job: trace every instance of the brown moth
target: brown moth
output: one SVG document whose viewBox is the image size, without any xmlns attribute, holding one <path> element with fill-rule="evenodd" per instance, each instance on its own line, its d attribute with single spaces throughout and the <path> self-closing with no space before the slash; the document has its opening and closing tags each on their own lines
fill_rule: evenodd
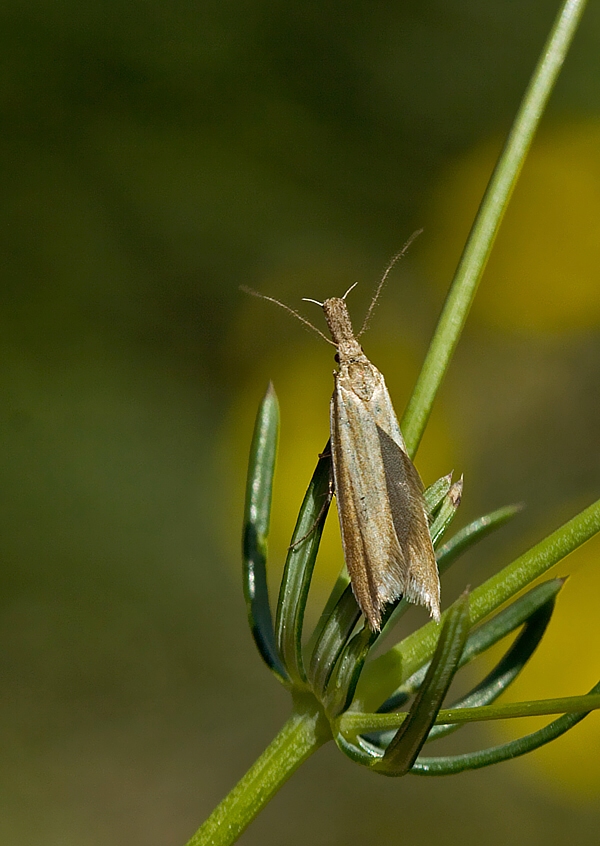
<svg viewBox="0 0 600 846">
<path fill-rule="evenodd" d="M 440 619 L 440 588 L 436 560 L 430 536 L 421 480 L 406 450 L 401 432 L 383 376 L 367 358 L 354 334 L 344 298 L 329 298 L 322 305 L 336 351 L 340 369 L 334 373 L 335 386 L 330 407 L 331 446 L 335 486 L 344 555 L 356 599 L 372 630 L 380 630 L 383 607 L 402 596 L 413 602 L 426 605 L 436 620 Z"/>
<path fill-rule="evenodd" d="M 311 300 L 323 308 L 332 341 L 297 312 L 280 302 L 245 288 L 247 292 L 279 304 L 336 347 L 339 370 L 334 373 L 335 385 L 330 408 L 330 429 L 334 484 L 345 560 L 355 597 L 372 630 L 380 631 L 384 606 L 403 596 L 413 603 L 425 605 L 436 620 L 440 620 L 440 585 L 435 555 L 431 541 L 421 479 L 408 454 L 383 376 L 365 355 L 354 333 L 345 301 L 350 290 L 341 298 L 329 298 L 322 303 Z M 382 288 L 391 269 L 413 240 L 414 235 L 388 266 L 372 301 L 359 336 L 365 329 Z"/>
</svg>

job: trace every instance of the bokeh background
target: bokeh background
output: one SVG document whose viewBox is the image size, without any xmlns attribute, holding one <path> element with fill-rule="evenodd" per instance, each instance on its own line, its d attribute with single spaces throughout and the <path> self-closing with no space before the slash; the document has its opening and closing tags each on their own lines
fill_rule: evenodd
<svg viewBox="0 0 600 846">
<path fill-rule="evenodd" d="M 2 455 L 0 668 L 0 838 L 5 844 L 180 846 L 272 738 L 289 713 L 289 700 L 258 659 L 248 634 L 240 582 L 239 542 L 245 465 L 257 403 L 271 377 L 282 402 L 282 431 L 271 546 L 273 585 L 317 453 L 326 441 L 333 350 L 275 307 L 239 293 L 241 283 L 280 298 L 322 326 L 319 309 L 299 300 L 339 295 L 358 280 L 349 305 L 359 324 L 382 269 L 414 229 L 426 229 L 392 276 L 363 345 L 384 374 L 401 414 L 491 168 L 557 9 L 557 0 L 463 0 L 311 2 L 264 0 L 87 2 L 32 0 L 0 9 L 2 149 L 0 361 Z M 452 469 L 466 476 L 459 525 L 509 501 L 528 504 L 519 519 L 456 565 L 444 586 L 444 602 L 490 574 L 598 496 L 600 473 L 600 10 L 590 4 L 521 180 L 417 461 L 426 484 Z M 378 779 L 326 746 L 296 774 L 242 838 L 244 844 L 555 844 L 597 844 L 600 825 L 600 723 L 594 715 L 564 738 L 529 758 L 449 779 Z M 599 677 L 600 544 L 592 542 L 556 569 L 570 575 L 546 640 L 512 694 L 516 698 L 584 693 Z M 331 519 L 313 591 L 313 615 L 342 563 L 335 521 Z M 455 742 L 458 749 L 493 743 L 531 725 L 487 725 Z"/>
</svg>

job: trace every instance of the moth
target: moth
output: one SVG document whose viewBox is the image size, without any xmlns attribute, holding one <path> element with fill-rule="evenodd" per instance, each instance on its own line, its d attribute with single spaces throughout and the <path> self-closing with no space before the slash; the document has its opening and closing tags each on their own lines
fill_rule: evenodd
<svg viewBox="0 0 600 846">
<path fill-rule="evenodd" d="M 436 620 L 440 620 L 440 585 L 435 555 L 431 541 L 421 479 L 407 452 L 397 418 L 382 374 L 368 359 L 354 333 L 345 300 L 352 287 L 343 296 L 326 299 L 323 303 L 309 299 L 322 307 L 331 337 L 331 341 L 298 313 L 276 300 L 259 295 L 285 308 L 335 346 L 338 370 L 333 372 L 335 385 L 330 406 L 330 429 L 334 490 L 336 497 L 344 556 L 356 600 L 372 631 L 380 631 L 384 606 L 403 596 L 413 603 L 425 605 Z M 408 243 L 388 266 L 370 306 L 359 336 L 364 331 L 389 271 L 407 248 Z"/>
</svg>

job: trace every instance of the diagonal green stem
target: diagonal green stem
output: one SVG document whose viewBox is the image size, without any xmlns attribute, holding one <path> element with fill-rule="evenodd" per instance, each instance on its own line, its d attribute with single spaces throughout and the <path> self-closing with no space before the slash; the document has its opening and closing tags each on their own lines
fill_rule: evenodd
<svg viewBox="0 0 600 846">
<path fill-rule="evenodd" d="M 565 0 L 559 12 L 525 94 L 503 150 L 488 185 L 458 266 L 418 380 L 403 417 L 401 427 L 409 455 L 414 456 L 428 420 L 434 400 L 459 339 L 501 222 L 545 107 L 554 86 L 586 5 L 586 0 Z"/>
<path fill-rule="evenodd" d="M 189 841 L 187 846 L 226 846 L 235 842 L 244 830 L 297 768 L 324 743 L 331 739 L 329 727 L 320 711 L 308 707 L 294 713 L 262 754 Z"/>
</svg>

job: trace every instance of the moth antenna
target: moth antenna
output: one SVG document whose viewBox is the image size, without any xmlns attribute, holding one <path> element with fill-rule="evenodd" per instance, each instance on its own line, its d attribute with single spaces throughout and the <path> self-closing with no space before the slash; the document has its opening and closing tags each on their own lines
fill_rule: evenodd
<svg viewBox="0 0 600 846">
<path fill-rule="evenodd" d="M 326 341 L 326 342 L 335 346 L 332 341 L 328 338 L 316 327 L 295 310 L 274 298 L 268 296 L 242 285 L 240 289 L 249 294 L 258 298 L 264 299 L 277 305 L 298 319 L 302 323 L 317 334 Z"/>
<path fill-rule="evenodd" d="M 341 299 L 345 301 L 346 298 L 349 293 L 355 288 L 358 283 L 359 282 L 356 282 L 352 285 L 351 285 Z"/>
<path fill-rule="evenodd" d="M 321 307 L 323 307 L 323 303 L 311 298 L 302 298 L 302 301 L 309 302 L 313 303 Z"/>
<path fill-rule="evenodd" d="M 394 255 L 390 261 L 380 281 L 367 312 L 362 326 L 356 337 L 360 337 L 368 327 L 373 311 L 378 301 L 381 292 L 391 271 L 395 265 L 405 254 L 413 242 L 423 231 L 423 229 L 419 229 L 412 234 L 399 252 Z"/>
</svg>

